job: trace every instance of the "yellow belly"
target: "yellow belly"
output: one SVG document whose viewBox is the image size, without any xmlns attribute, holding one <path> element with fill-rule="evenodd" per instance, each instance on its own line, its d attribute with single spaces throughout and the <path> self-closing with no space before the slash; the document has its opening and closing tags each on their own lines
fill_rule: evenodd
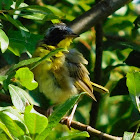
<svg viewBox="0 0 140 140">
<path fill-rule="evenodd" d="M 55 60 L 53 62 L 49 60 L 47 60 L 41 63 L 40 65 L 33 69 L 33 72 L 35 76 L 35 78 L 39 85 L 39 88 L 40 92 L 44 93 L 44 95 L 48 98 L 54 103 L 59 103 L 63 102 L 69 98 L 71 96 L 75 94 L 77 94 L 77 90 L 75 86 L 74 85 L 74 80 L 70 77 L 66 66 L 65 65 L 65 56 L 61 56 L 63 57 L 59 57 Z"/>
</svg>

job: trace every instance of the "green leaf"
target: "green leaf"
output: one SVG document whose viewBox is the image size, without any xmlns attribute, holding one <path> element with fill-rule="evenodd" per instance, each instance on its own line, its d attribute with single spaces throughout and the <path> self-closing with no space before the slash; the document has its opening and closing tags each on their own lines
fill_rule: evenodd
<svg viewBox="0 0 140 140">
<path fill-rule="evenodd" d="M 13 41 L 15 42 L 11 41 L 10 41 L 8 49 L 12 52 L 17 56 L 21 56 L 19 55 L 24 52 L 26 50 L 26 46 L 25 48 L 24 44 L 20 43 L 16 41 L 17 42 Z"/>
<path fill-rule="evenodd" d="M 74 133 L 67 136 L 65 136 L 61 138 L 57 139 L 60 140 L 67 140 L 71 139 L 79 137 L 77 138 L 79 139 L 81 137 L 89 137 L 91 136 L 87 133 L 89 132 L 84 131 L 82 132 Z"/>
<path fill-rule="evenodd" d="M 66 51 L 65 48 L 58 48 L 54 50 L 49 53 L 35 63 L 31 68 L 31 70 L 37 66 L 43 61 L 46 59 L 48 59 L 53 56 L 57 53 L 61 51 Z"/>
<path fill-rule="evenodd" d="M 19 140 L 32 140 L 31 137 L 25 135 L 20 137 L 19 136 Z"/>
<path fill-rule="evenodd" d="M 124 131 L 123 140 L 132 140 L 132 138 L 134 134 L 135 133 L 129 132 L 125 132 Z M 140 140 L 140 133 L 137 133 L 135 139 L 133 140 Z"/>
<path fill-rule="evenodd" d="M 22 52 L 26 52 L 28 54 L 30 53 L 31 54 L 33 53 L 36 47 L 37 42 L 43 38 L 43 36 L 39 34 L 32 34 L 28 32 L 26 32 L 26 36 L 24 36 L 26 37 L 22 36 L 21 31 L 17 31 L 11 30 L 8 33 L 9 40 L 10 44 L 9 47 L 10 45 L 10 51 L 11 51 L 15 54 L 21 54 Z M 16 44 L 16 49 L 15 47 Z"/>
<path fill-rule="evenodd" d="M 127 79 L 127 86 L 131 97 L 133 102 L 134 103 L 136 107 L 139 111 L 140 113 L 140 99 L 139 101 L 140 93 L 140 72 L 130 72 L 132 73 L 127 73 L 127 77 L 126 75 Z"/>
<path fill-rule="evenodd" d="M 8 129 L 5 124 L 0 121 L 0 127 L 8 136 L 11 140 L 15 140 L 14 139 Z"/>
<path fill-rule="evenodd" d="M 6 135 L 5 133 L 1 133 L 0 135 L 0 139 L 3 140 L 9 140 Z"/>
<path fill-rule="evenodd" d="M 7 79 L 7 76 L 0 75 L 0 84 L 3 84 L 3 81 Z"/>
<path fill-rule="evenodd" d="M 47 127 L 41 134 L 36 137 L 36 140 L 41 140 L 39 139 L 43 140 L 47 137 L 53 128 L 59 123 L 62 118 L 67 112 L 67 111 L 71 109 L 78 100 L 82 94 L 85 94 L 83 93 L 76 95 L 73 96 L 69 99 L 63 104 L 58 107 L 51 115 L 48 119 L 48 123 L 49 122 Z"/>
<path fill-rule="evenodd" d="M 23 122 L 23 117 L 19 111 L 20 110 L 15 109 L 17 108 L 13 108 L 10 106 L 6 107 L 0 107 L 0 111 L 6 114 L 14 120 L 18 120 L 22 122 Z"/>
<path fill-rule="evenodd" d="M 13 120 L 14 120 L 19 127 L 27 134 L 29 133 L 29 132 L 26 126 L 24 121 L 23 116 L 19 111 L 20 110 L 15 109 L 17 108 L 13 108 L 10 106 L 8 107 L 0 107 L 0 111 L 7 115 Z"/>
<path fill-rule="evenodd" d="M 7 36 L 3 30 L 1 28 L 0 31 L 0 47 L 3 54 L 7 49 L 9 44 L 9 40 Z"/>
<path fill-rule="evenodd" d="M 13 1 L 11 0 L 5 0 L 7 1 L 3 0 L 0 0 L 0 10 L 7 9 L 5 10 L 9 10 L 11 6 L 13 3 Z"/>
<path fill-rule="evenodd" d="M 22 2 L 24 2 L 24 0 L 16 0 L 15 10 L 16 9 L 19 7 Z"/>
<path fill-rule="evenodd" d="M 3 124 L 5 124 L 5 125 L 8 129 L 11 134 L 15 137 L 19 137 L 25 134 L 24 133 L 24 132 L 20 126 L 18 125 L 16 120 L 12 120 L 9 116 L 2 112 L 0 112 L 0 119 Z"/>
<path fill-rule="evenodd" d="M 16 71 L 15 77 L 17 81 L 18 80 L 19 83 L 20 81 L 20 84 L 30 90 L 33 90 L 38 87 L 38 83 L 34 80 L 34 76 L 32 72 L 30 71 L 28 67 L 24 67 L 19 69 Z"/>
<path fill-rule="evenodd" d="M 47 126 L 48 125 L 48 121 L 47 117 L 43 116 L 45 115 L 40 114 L 33 109 L 33 106 L 27 106 L 25 110 L 24 117 L 25 123 L 27 126 L 31 135 L 32 134 L 35 135 L 31 138 L 35 137 L 36 134 L 40 134 Z"/>
<path fill-rule="evenodd" d="M 12 66 L 7 73 L 8 75 L 13 71 L 21 67 L 32 64 L 33 63 L 37 62 L 41 59 L 39 58 L 33 58 L 25 60 L 19 62 L 19 63 Z"/>
<path fill-rule="evenodd" d="M 61 18 L 63 18 L 65 15 L 65 13 L 63 12 L 58 8 L 51 5 L 47 5 L 45 6 L 53 12 L 53 13 Z"/>
<path fill-rule="evenodd" d="M 24 90 L 18 87 L 11 84 L 7 87 L 9 87 L 9 90 L 11 97 L 13 105 L 22 112 L 24 112 L 25 108 L 25 106 L 29 104 L 29 102 L 25 96 L 25 94 L 27 94 Z"/>
<path fill-rule="evenodd" d="M 57 15 L 56 17 L 55 15 L 51 10 L 46 7 L 44 7 L 37 5 L 30 5 L 32 6 L 28 6 L 17 9 L 25 12 L 24 16 L 23 14 L 22 17 L 29 19 L 38 20 L 49 20 L 49 21 L 53 19 L 58 19 Z"/>
<path fill-rule="evenodd" d="M 29 32 L 29 30 L 23 26 L 21 22 L 17 20 L 14 20 L 13 18 L 6 14 L 3 14 L 8 21 L 10 22 L 16 27 L 22 31 L 28 32 Z M 22 33 L 23 33 L 24 32 L 22 32 Z"/>
</svg>

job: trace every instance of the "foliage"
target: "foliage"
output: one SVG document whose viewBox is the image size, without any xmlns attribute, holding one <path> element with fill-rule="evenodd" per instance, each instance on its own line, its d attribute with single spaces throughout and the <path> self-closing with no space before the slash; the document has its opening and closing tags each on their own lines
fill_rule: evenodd
<svg viewBox="0 0 140 140">
<path fill-rule="evenodd" d="M 69 109 L 70 110 L 81 95 L 76 95 L 57 108 L 55 110 L 52 115 L 48 118 L 34 110 L 33 104 L 41 105 L 41 101 L 47 104 L 51 104 L 46 98 L 38 98 L 39 91 L 36 89 L 38 85 L 34 78 L 31 69 L 41 63 L 43 60 L 52 56 L 59 51 L 64 51 L 59 49 L 58 49 L 50 53 L 42 59 L 38 58 L 31 58 L 38 41 L 43 38 L 44 31 L 53 23 L 61 21 L 68 23 L 81 14 L 91 8 L 94 3 L 94 0 L 69 0 L 59 1 L 55 0 L 41 1 L 23 0 L 0 0 L 0 60 L 0 93 L 5 94 L 10 94 L 14 107 L 6 103 L 0 103 L 0 139 L 8 140 L 9 139 L 29 140 L 33 139 L 38 140 L 47 138 L 51 140 L 58 139 L 79 139 L 79 136 L 84 137 L 90 137 L 86 132 L 78 132 L 74 130 L 70 131 L 66 128 L 60 125 L 59 122 Z M 101 100 L 96 128 L 111 135 L 122 136 L 127 140 L 132 138 L 134 133 L 139 126 L 140 122 L 140 73 L 139 69 L 140 65 L 139 61 L 140 57 L 140 18 L 138 15 L 138 4 L 130 3 L 119 10 L 106 19 L 103 23 L 104 36 L 103 41 L 103 48 L 104 50 L 102 64 L 102 79 L 101 83 L 110 90 L 110 94 L 102 95 L 102 100 Z M 94 27 L 92 29 L 80 35 L 80 38 L 75 39 L 71 47 L 77 48 L 89 62 L 88 69 L 91 74 L 91 80 L 93 81 L 95 58 L 95 31 Z M 84 97 L 80 103 L 75 115 L 75 119 L 84 123 L 89 123 L 89 114 L 91 105 L 91 101 L 88 97 Z M 6 65 L 12 65 L 8 71 L 3 67 Z M 139 133 L 137 133 L 135 139 L 139 139 Z M 29 59 L 23 60 L 23 59 L 25 55 Z"/>
</svg>

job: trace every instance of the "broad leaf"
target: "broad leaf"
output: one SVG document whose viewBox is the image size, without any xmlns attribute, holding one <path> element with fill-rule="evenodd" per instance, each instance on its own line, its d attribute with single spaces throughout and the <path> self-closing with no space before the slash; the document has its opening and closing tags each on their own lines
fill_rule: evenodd
<svg viewBox="0 0 140 140">
<path fill-rule="evenodd" d="M 140 93 L 140 84 L 139 86 L 140 82 L 140 72 L 130 72 L 132 73 L 127 73 L 127 77 L 126 75 L 127 79 L 127 85 L 129 92 L 134 104 L 135 104 L 136 107 L 139 111 L 140 113 L 140 99 L 139 101 Z"/>
<path fill-rule="evenodd" d="M 3 54 L 7 49 L 9 44 L 9 40 L 7 36 L 3 30 L 1 28 L 0 31 L 0 47 Z"/>
<path fill-rule="evenodd" d="M 0 107 L 0 111 L 7 115 L 14 121 L 15 121 L 18 126 L 27 134 L 29 133 L 29 132 L 26 126 L 24 121 L 23 116 L 19 111 L 18 109 L 14 108 L 13 109 L 10 105 L 9 107 Z"/>
<path fill-rule="evenodd" d="M 32 6 L 28 6 L 17 9 L 23 11 L 24 11 L 25 14 L 21 16 L 28 19 L 39 20 L 47 20 L 58 19 L 58 17 L 54 15 L 54 14 L 51 10 L 46 7 L 44 7 L 37 5 L 30 5 Z"/>
<path fill-rule="evenodd" d="M 0 75 L 0 84 L 3 84 L 3 81 L 6 80 L 7 76 Z"/>
<path fill-rule="evenodd" d="M 8 136 L 11 140 L 15 140 L 14 139 L 8 129 L 5 124 L 0 121 L 0 127 Z"/>
<path fill-rule="evenodd" d="M 25 96 L 25 94 L 27 94 L 24 90 L 18 87 L 11 84 L 9 86 L 9 90 L 11 97 L 13 105 L 22 112 L 24 112 L 26 105 L 30 104 L 29 103 L 29 102 Z"/>
<path fill-rule="evenodd" d="M 47 117 L 43 116 L 45 115 L 40 114 L 34 110 L 32 106 L 27 106 L 25 110 L 24 117 L 25 122 L 29 130 L 30 134 L 33 134 L 32 138 L 33 137 L 37 134 L 39 134 L 46 128 L 48 124 L 48 120 Z"/>
<path fill-rule="evenodd" d="M 30 90 L 35 90 L 33 89 L 37 88 L 38 84 L 34 79 L 34 75 L 33 74 L 29 69 L 28 67 L 24 67 L 19 69 L 16 71 L 15 77 L 17 81 L 18 80 L 19 83 L 20 81 L 20 84 Z"/>
<path fill-rule="evenodd" d="M 123 140 L 132 140 L 132 138 L 134 134 L 135 133 L 129 132 L 125 132 L 123 136 Z M 140 140 L 140 133 L 137 133 L 134 140 Z"/>
<path fill-rule="evenodd" d="M 23 135 L 24 135 L 24 131 L 22 129 L 21 125 L 17 124 L 18 122 L 14 120 L 12 120 L 9 116 L 2 112 L 0 112 L 0 119 L 3 124 L 5 124 L 5 125 L 8 129 L 11 134 L 15 137 L 19 137 Z"/>
</svg>

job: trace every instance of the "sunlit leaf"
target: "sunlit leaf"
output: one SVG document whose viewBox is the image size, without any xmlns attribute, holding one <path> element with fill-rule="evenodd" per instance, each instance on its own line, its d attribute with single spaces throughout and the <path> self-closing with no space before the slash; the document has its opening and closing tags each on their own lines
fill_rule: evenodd
<svg viewBox="0 0 140 140">
<path fill-rule="evenodd" d="M 14 139 L 8 129 L 5 124 L 0 121 L 0 127 L 8 136 L 11 140 L 15 140 Z"/>
<path fill-rule="evenodd" d="M 5 126 L 7 127 L 9 131 L 14 137 L 18 137 L 24 135 L 24 131 L 20 128 L 23 128 L 17 124 L 17 121 L 11 119 L 9 116 L 2 112 L 0 112 L 0 119 Z"/>
<path fill-rule="evenodd" d="M 26 94 L 26 92 L 22 89 L 18 87 L 11 84 L 9 86 L 9 90 L 11 97 L 13 105 L 22 112 L 24 112 L 25 108 L 29 103 L 29 102 L 26 98 L 24 94 Z"/>
<path fill-rule="evenodd" d="M 37 88 L 38 84 L 34 79 L 34 75 L 33 74 L 29 69 L 28 67 L 24 67 L 19 69 L 16 71 L 15 77 L 17 81 L 18 80 L 19 83 L 20 81 L 20 84 L 30 90 L 35 90 L 33 89 Z"/>
<path fill-rule="evenodd" d="M 1 28 L 0 31 L 0 47 L 3 54 L 7 49 L 9 44 L 9 40 L 7 36 L 3 30 Z"/>
<path fill-rule="evenodd" d="M 57 19 L 59 18 L 55 15 L 54 14 L 51 10 L 46 7 L 44 7 L 37 5 L 30 5 L 32 6 L 28 6 L 17 9 L 25 12 L 24 16 L 23 14 L 22 17 L 29 19 L 38 20 L 48 20 Z"/>
<path fill-rule="evenodd" d="M 0 107 L 0 111 L 7 115 L 14 121 L 15 121 L 18 126 L 27 134 L 29 133 L 29 132 L 26 126 L 24 121 L 23 116 L 19 111 L 19 110 L 13 107 L 9 106 L 7 107 Z"/>
<path fill-rule="evenodd" d="M 140 99 L 139 101 L 140 93 L 140 72 L 130 72 L 132 73 L 127 73 L 127 77 L 126 75 L 127 79 L 127 86 L 131 97 L 133 102 L 134 103 L 136 107 L 139 111 L 140 113 Z"/>
<path fill-rule="evenodd" d="M 0 139 L 3 140 L 9 140 L 9 137 L 8 139 L 5 133 L 0 133 Z"/>
<path fill-rule="evenodd" d="M 24 0 L 17 0 L 16 3 L 15 8 L 17 9 L 20 5 L 23 1 L 24 3 Z"/>
<path fill-rule="evenodd" d="M 48 125 L 48 121 L 47 117 L 43 116 L 45 115 L 40 114 L 33 109 L 33 106 L 27 106 L 25 110 L 24 119 L 27 126 L 29 130 L 30 134 L 37 135 L 35 134 L 40 134 L 47 126 Z"/>
<path fill-rule="evenodd" d="M 132 138 L 134 134 L 133 132 L 124 132 L 123 139 L 124 140 L 132 140 Z M 137 133 L 134 140 L 140 140 L 140 133 Z"/>
<path fill-rule="evenodd" d="M 0 75 L 0 84 L 3 84 L 3 81 L 6 80 L 7 76 L 4 76 Z"/>
</svg>

